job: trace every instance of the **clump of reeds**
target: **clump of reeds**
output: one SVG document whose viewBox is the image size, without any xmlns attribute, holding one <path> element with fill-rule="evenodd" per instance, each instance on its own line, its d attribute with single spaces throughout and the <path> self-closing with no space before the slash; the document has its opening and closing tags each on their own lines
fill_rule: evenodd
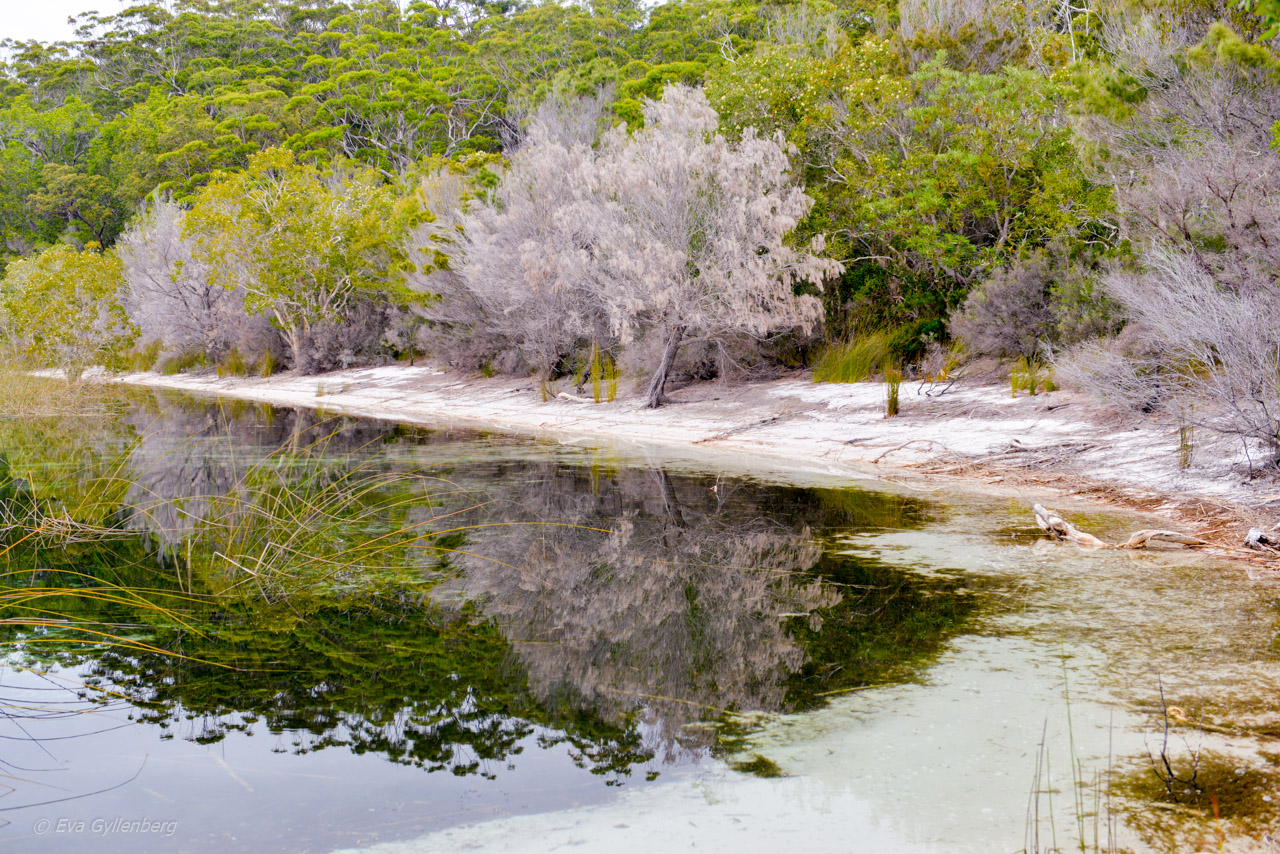
<svg viewBox="0 0 1280 854">
<path fill-rule="evenodd" d="M 831 344 L 822 351 L 813 369 L 813 382 L 832 382 L 849 383 L 865 381 L 879 369 L 890 355 L 889 338 L 885 333 L 878 332 L 857 336 L 846 342 Z"/>
<path fill-rule="evenodd" d="M 903 376 L 902 371 L 886 359 L 883 373 L 886 385 L 886 418 L 895 417 L 899 411 L 899 395 L 900 387 Z"/>
<path fill-rule="evenodd" d="M 1016 398 L 1019 391 L 1025 391 L 1032 396 L 1036 395 L 1038 391 L 1050 392 L 1056 390 L 1057 386 L 1053 378 L 1053 371 L 1035 359 L 1021 358 L 1012 366 L 1010 376 L 1011 396 Z"/>
<path fill-rule="evenodd" d="M 601 402 L 603 392 L 608 401 L 613 401 L 616 397 L 618 386 L 619 372 L 615 361 L 610 353 L 593 344 L 589 367 L 593 401 L 597 403 Z"/>
<path fill-rule="evenodd" d="M 251 365 L 236 347 L 232 347 L 216 365 L 217 376 L 221 378 L 232 376 L 246 376 L 250 373 Z"/>
<path fill-rule="evenodd" d="M 162 375 L 169 376 L 185 372 L 197 367 L 207 367 L 207 356 L 201 351 L 192 350 L 180 352 L 162 359 L 158 365 L 158 370 Z"/>
<path fill-rule="evenodd" d="M 256 364 L 256 373 L 262 377 L 268 377 L 279 371 L 282 366 L 273 353 L 267 349 L 258 360 Z"/>
</svg>

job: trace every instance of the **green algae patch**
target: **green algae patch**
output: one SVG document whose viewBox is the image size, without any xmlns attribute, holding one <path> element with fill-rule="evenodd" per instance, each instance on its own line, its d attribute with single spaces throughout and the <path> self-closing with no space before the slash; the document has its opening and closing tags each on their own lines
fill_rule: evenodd
<svg viewBox="0 0 1280 854">
<path fill-rule="evenodd" d="M 1206 846 L 1213 850 L 1226 842 L 1246 838 L 1258 840 L 1280 831 L 1280 768 L 1225 753 L 1207 750 L 1166 760 L 1157 754 L 1146 764 L 1112 778 L 1111 793 L 1125 814 L 1126 822 L 1150 845 L 1160 850 L 1198 850 Z"/>
<path fill-rule="evenodd" d="M 778 778 L 787 776 L 778 764 L 758 753 L 752 755 L 751 759 L 737 762 L 731 764 L 733 770 L 763 778 Z"/>
</svg>

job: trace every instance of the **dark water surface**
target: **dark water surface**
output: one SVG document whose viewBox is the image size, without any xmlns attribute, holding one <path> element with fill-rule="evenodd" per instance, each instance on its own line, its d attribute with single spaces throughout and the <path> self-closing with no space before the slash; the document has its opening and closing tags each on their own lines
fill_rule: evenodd
<svg viewBox="0 0 1280 854">
<path fill-rule="evenodd" d="M 848 547 L 867 538 L 880 543 L 945 526 L 949 508 L 910 494 L 846 488 L 797 488 L 696 471 L 641 465 L 606 451 L 457 430 L 429 430 L 297 411 L 143 396 L 131 400 L 110 424 L 0 422 L 0 530 L 5 666 L 0 671 L 0 845 L 26 851 L 316 851 L 413 837 L 470 822 L 606 803 L 638 788 L 668 786 L 706 772 L 769 776 L 780 768 L 751 746 L 768 716 L 820 714 L 865 686 L 911 685 L 997 601 L 1008 614 L 1020 610 L 1006 575 L 926 572 L 884 550 Z"/>
</svg>

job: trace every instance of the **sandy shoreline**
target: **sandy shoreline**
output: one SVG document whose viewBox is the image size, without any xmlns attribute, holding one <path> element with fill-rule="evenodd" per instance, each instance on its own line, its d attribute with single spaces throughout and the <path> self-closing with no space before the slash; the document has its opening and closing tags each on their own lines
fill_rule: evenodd
<svg viewBox="0 0 1280 854">
<path fill-rule="evenodd" d="M 1247 458 L 1241 445 L 1197 431 L 1190 466 L 1180 469 L 1178 427 L 1110 414 L 1084 395 L 1063 391 L 1011 398 L 1008 387 L 961 381 L 952 386 L 902 385 L 900 415 L 886 419 L 883 384 L 814 384 L 805 376 L 737 385 L 703 383 L 674 392 L 675 404 L 646 411 L 638 394 L 600 403 L 562 398 L 545 401 L 532 379 L 474 377 L 423 366 L 392 365 L 311 376 L 281 375 L 268 378 L 218 378 L 215 374 L 163 376 L 151 373 L 120 375 L 117 382 L 427 425 L 454 424 L 572 440 L 602 439 L 681 448 L 707 458 L 752 465 L 773 463 L 821 474 L 859 478 L 899 477 L 908 472 L 949 480 L 956 477 L 1025 498 L 1031 492 L 1084 499 L 1154 514 L 1212 541 L 1220 553 L 1245 558 L 1255 554 L 1238 548 L 1249 526 L 1268 528 L 1280 521 L 1280 485 L 1268 478 L 1249 478 Z"/>
</svg>

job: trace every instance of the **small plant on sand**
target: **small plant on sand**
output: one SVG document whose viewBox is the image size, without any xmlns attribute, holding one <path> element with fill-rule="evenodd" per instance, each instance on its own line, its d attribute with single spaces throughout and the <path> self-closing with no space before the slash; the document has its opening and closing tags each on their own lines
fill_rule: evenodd
<svg viewBox="0 0 1280 854">
<path fill-rule="evenodd" d="M 1178 467 L 1182 470 L 1190 469 L 1194 454 L 1194 425 L 1187 423 L 1179 427 Z"/>
<path fill-rule="evenodd" d="M 590 381 L 593 401 L 599 403 L 603 397 L 610 401 L 614 400 L 617 393 L 618 371 L 612 355 L 597 343 L 593 342 L 590 353 L 583 362 L 580 370 L 575 372 L 574 383 L 577 393 L 581 394 L 588 380 Z"/>
<path fill-rule="evenodd" d="M 203 352 L 196 350 L 191 350 L 178 353 L 161 360 L 158 366 L 158 370 L 162 375 L 169 376 L 188 371 L 194 368 L 207 367 L 207 358 Z"/>
<path fill-rule="evenodd" d="M 899 411 L 899 392 L 902 379 L 902 371 L 886 360 L 884 368 L 884 374 L 886 385 L 886 418 L 896 417 Z"/>
<path fill-rule="evenodd" d="M 604 374 L 603 378 L 605 387 L 606 399 L 611 402 L 617 397 L 620 374 L 619 370 L 612 356 L 606 354 L 604 368 Z"/>
<path fill-rule="evenodd" d="M 262 377 L 269 377 L 278 371 L 281 367 L 280 363 L 271 351 L 267 349 L 256 363 L 256 373 Z"/>
<path fill-rule="evenodd" d="M 1053 379 L 1052 369 L 1048 368 L 1035 359 L 1021 358 L 1012 366 L 1010 376 L 1011 396 L 1016 398 L 1019 391 L 1024 390 L 1031 396 L 1036 395 L 1038 391 L 1050 392 L 1056 390 L 1057 386 Z"/>
<path fill-rule="evenodd" d="M 221 378 L 232 376 L 247 376 L 250 372 L 250 366 L 238 349 L 233 347 L 223 357 L 216 366 L 216 373 Z"/>
</svg>

